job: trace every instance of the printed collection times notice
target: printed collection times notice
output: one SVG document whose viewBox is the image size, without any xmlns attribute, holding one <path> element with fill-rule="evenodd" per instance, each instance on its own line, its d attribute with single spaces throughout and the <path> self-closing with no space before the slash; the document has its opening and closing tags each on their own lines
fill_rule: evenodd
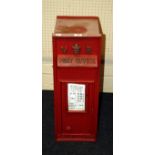
<svg viewBox="0 0 155 155">
<path fill-rule="evenodd" d="M 83 84 L 78 84 L 68 83 L 68 89 L 67 87 L 68 93 L 68 110 L 71 111 L 85 111 L 85 85 Z"/>
</svg>

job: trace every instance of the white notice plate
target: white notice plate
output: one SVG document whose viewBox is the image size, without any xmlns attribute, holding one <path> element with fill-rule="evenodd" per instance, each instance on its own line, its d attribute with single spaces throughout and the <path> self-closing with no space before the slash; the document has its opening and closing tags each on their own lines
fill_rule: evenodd
<svg viewBox="0 0 155 155">
<path fill-rule="evenodd" d="M 78 84 L 68 83 L 68 89 L 67 87 L 68 92 L 67 90 L 68 94 L 68 110 L 71 111 L 85 111 L 85 85 L 83 84 Z"/>
</svg>

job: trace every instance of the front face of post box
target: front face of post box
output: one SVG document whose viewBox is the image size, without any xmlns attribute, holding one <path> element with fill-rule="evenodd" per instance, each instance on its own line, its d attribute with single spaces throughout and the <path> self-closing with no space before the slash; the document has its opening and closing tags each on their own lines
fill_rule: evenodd
<svg viewBox="0 0 155 155">
<path fill-rule="evenodd" d="M 53 52 L 54 52 L 53 56 L 54 76 L 54 99 L 55 127 L 56 141 L 95 141 L 96 139 L 97 122 L 98 108 L 99 82 L 99 74 L 101 43 L 101 37 L 61 37 L 53 36 Z"/>
</svg>

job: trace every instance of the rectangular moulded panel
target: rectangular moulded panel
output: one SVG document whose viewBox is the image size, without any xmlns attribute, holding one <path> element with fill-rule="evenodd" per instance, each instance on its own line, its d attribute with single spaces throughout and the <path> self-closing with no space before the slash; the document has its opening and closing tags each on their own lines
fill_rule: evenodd
<svg viewBox="0 0 155 155">
<path fill-rule="evenodd" d="M 89 135 L 93 134 L 94 129 L 93 131 L 94 126 L 93 121 L 92 122 L 94 116 L 93 109 L 93 102 L 94 86 L 94 82 L 85 82 L 79 81 L 81 82 L 68 81 L 64 82 L 61 82 L 61 86 L 62 104 L 62 133 L 70 135 L 71 134 L 80 134 L 85 135 L 83 134 Z M 84 110 L 80 110 L 78 109 L 75 111 L 73 111 L 69 110 L 68 105 L 68 92 L 67 85 L 71 83 L 83 85 L 84 85 L 86 89 L 85 90 L 85 106 Z"/>
<path fill-rule="evenodd" d="M 58 55 L 57 60 L 57 66 L 60 67 L 96 67 L 98 66 L 97 57 L 96 55 L 75 55 L 77 56 L 73 55 Z"/>
</svg>

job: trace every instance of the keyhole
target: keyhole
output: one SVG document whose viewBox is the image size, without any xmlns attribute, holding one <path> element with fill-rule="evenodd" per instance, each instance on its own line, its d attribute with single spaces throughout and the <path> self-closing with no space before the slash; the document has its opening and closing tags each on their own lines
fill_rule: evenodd
<svg viewBox="0 0 155 155">
<path fill-rule="evenodd" d="M 66 130 L 69 131 L 71 130 L 71 126 L 66 126 Z"/>
</svg>

